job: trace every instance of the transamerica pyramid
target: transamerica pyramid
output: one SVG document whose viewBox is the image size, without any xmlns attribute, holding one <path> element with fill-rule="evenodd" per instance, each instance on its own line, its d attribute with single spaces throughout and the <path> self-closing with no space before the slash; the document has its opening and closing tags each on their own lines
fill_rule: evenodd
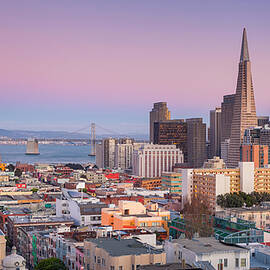
<svg viewBox="0 0 270 270">
<path fill-rule="evenodd" d="M 246 30 L 244 27 L 243 33 L 241 51 L 236 92 L 233 111 L 233 117 L 232 121 L 230 141 L 228 159 L 228 167 L 237 167 L 240 160 L 240 146 L 243 141 L 243 137 L 245 129 L 257 126 L 257 121 L 256 110 L 253 87 L 251 71 L 251 64 L 249 56 L 247 37 Z"/>
</svg>

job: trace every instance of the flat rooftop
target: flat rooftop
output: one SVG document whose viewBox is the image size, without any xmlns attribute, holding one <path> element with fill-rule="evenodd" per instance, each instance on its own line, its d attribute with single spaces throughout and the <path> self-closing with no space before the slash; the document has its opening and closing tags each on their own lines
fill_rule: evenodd
<svg viewBox="0 0 270 270">
<path fill-rule="evenodd" d="M 161 269 L 168 270 L 198 270 L 202 270 L 202 268 L 193 267 L 189 265 L 185 265 L 184 269 L 179 263 L 169 263 L 171 264 L 157 265 L 150 265 L 140 266 L 140 269 L 143 270 L 163 270 Z"/>
<path fill-rule="evenodd" d="M 45 216 L 9 216 L 9 217 L 15 224 L 19 224 L 32 223 L 30 224 L 39 223 L 59 223 L 64 222 L 62 223 L 69 222 L 73 222 L 75 221 L 71 218 L 63 216 L 64 217 L 49 216 L 51 217 Z"/>
<path fill-rule="evenodd" d="M 99 238 L 95 239 L 86 239 L 87 242 L 91 242 L 95 244 L 98 248 L 101 248 L 105 250 L 112 256 L 115 257 L 127 255 L 133 255 L 150 254 L 148 253 L 156 254 L 160 254 L 164 252 L 163 250 L 158 250 L 152 249 L 149 253 L 149 248 L 135 239 L 121 239 L 121 240 L 109 238 Z"/>
<path fill-rule="evenodd" d="M 201 254 L 214 252 L 235 251 L 240 251 L 238 252 L 244 251 L 248 252 L 247 248 L 242 247 L 225 244 L 222 243 L 217 240 L 213 237 L 204 237 L 200 238 L 196 238 L 191 240 L 189 239 L 176 239 L 171 242 L 176 243 L 178 243 L 188 249 L 196 253 L 197 254 Z"/>
<path fill-rule="evenodd" d="M 264 211 L 269 212 L 270 210 L 270 206 L 254 206 L 256 207 L 240 208 L 231 208 L 225 209 L 231 211 L 246 212 L 259 212 Z"/>
</svg>

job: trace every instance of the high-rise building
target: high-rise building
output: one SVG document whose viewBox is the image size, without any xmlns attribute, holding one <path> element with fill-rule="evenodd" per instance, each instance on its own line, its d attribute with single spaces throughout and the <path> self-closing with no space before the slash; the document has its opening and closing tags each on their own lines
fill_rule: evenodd
<svg viewBox="0 0 270 270">
<path fill-rule="evenodd" d="M 211 158 L 215 156 L 219 156 L 220 158 L 221 152 L 221 108 L 216 108 L 215 110 L 211 110 L 210 113 L 210 132 L 209 136 L 210 142 L 210 154 Z"/>
<path fill-rule="evenodd" d="M 171 120 L 156 122 L 154 124 L 154 139 L 153 144 L 168 145 L 172 144 L 174 145 L 181 150 L 184 155 L 184 162 L 187 162 L 187 124 L 184 119 L 181 119 L 177 120 Z"/>
<path fill-rule="evenodd" d="M 228 162 L 228 157 L 229 149 L 230 139 L 224 139 L 226 140 L 222 142 L 221 145 L 221 159 L 223 159 L 223 160 L 227 166 Z"/>
<path fill-rule="evenodd" d="M 173 166 L 177 163 L 183 163 L 183 155 L 181 150 L 174 145 L 161 145 L 145 144 L 138 150 L 133 152 L 132 169 L 133 167 L 133 175 L 145 177 L 160 177 L 162 172 L 168 172 L 172 171 Z"/>
<path fill-rule="evenodd" d="M 96 147 L 96 163 L 99 168 L 114 168 L 115 166 L 115 148 L 117 143 L 117 139 L 113 138 L 106 138 L 102 140 L 101 144 L 97 144 Z"/>
<path fill-rule="evenodd" d="M 248 128 L 257 126 L 257 122 L 255 102 L 254 95 L 252 79 L 251 70 L 251 63 L 249 57 L 247 38 L 246 31 L 244 28 L 243 32 L 241 54 L 240 58 L 237 85 L 235 98 L 234 103 L 233 117 L 231 129 L 228 166 L 231 167 L 236 167 L 240 159 L 240 146 L 242 143 L 245 130 Z"/>
<path fill-rule="evenodd" d="M 100 168 L 115 168 L 124 170 L 131 169 L 132 165 L 132 158 L 134 150 L 138 150 L 141 146 L 145 144 L 145 143 L 134 142 L 134 139 L 124 138 L 117 139 L 115 138 L 104 138 L 102 142 L 96 145 L 96 165 Z"/>
<path fill-rule="evenodd" d="M 261 131 L 261 127 L 257 127 L 253 128 L 250 128 L 245 130 L 243 140 L 243 144 L 258 144 L 256 145 L 260 144 Z"/>
<path fill-rule="evenodd" d="M 157 122 L 165 120 L 170 120 L 171 116 L 171 114 L 169 110 L 168 111 L 167 103 L 165 102 L 157 102 L 159 103 L 154 103 L 154 106 L 151 112 L 150 113 L 150 142 L 153 142 L 154 140 L 154 123 Z"/>
<path fill-rule="evenodd" d="M 233 115 L 233 110 L 234 104 L 235 94 L 230 94 L 232 95 L 227 95 L 223 96 L 223 101 L 221 105 L 221 142 L 224 142 L 225 140 L 230 138 L 231 132 L 231 127 Z"/>
<path fill-rule="evenodd" d="M 269 117 L 270 116 L 258 116 L 257 118 L 258 122 L 258 126 L 262 126 L 262 127 L 268 124 L 270 124 Z"/>
<path fill-rule="evenodd" d="M 269 126 L 265 126 L 265 127 L 261 129 L 260 136 L 260 144 L 263 145 L 267 145 L 268 147 L 268 162 L 270 165 L 270 128 Z"/>
<path fill-rule="evenodd" d="M 115 166 L 116 168 L 120 168 L 124 170 L 129 169 L 131 169 L 132 165 L 133 143 L 122 143 L 124 144 L 117 143 L 115 149 Z"/>
<path fill-rule="evenodd" d="M 263 145 L 267 145 L 268 147 L 268 162 L 270 165 L 270 127 L 267 125 L 263 126 L 265 127 L 258 126 L 260 127 L 250 128 L 245 130 L 243 141 L 243 144 L 250 144 Z"/>
<path fill-rule="evenodd" d="M 240 148 L 240 161 L 243 162 L 254 162 L 254 167 L 257 168 L 264 168 L 268 163 L 268 145 L 260 145 L 252 144 L 246 145 L 248 144 L 242 144 Z"/>
<path fill-rule="evenodd" d="M 204 123 L 202 118 L 192 118 L 186 120 L 187 124 L 187 140 L 188 162 L 191 167 L 196 168 L 202 167 L 202 166 L 204 162 L 207 158 L 206 153 L 206 124 Z"/>
</svg>

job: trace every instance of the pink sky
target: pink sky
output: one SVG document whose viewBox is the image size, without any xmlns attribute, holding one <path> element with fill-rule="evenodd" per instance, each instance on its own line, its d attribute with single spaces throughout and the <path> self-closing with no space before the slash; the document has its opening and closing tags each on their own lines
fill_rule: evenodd
<svg viewBox="0 0 270 270">
<path fill-rule="evenodd" d="M 179 1 L 156 1 L 129 3 L 123 0 L 116 3 L 95 1 L 90 3 L 81 0 L 75 1 L 17 1 L 17 4 L 3 4 L 0 13 L 1 50 L 0 87 L 2 103 L 1 113 L 7 115 L 0 123 L 1 128 L 59 129 L 72 130 L 91 122 L 95 122 L 124 131 L 148 132 L 148 112 L 155 101 L 167 101 L 174 118 L 202 117 L 207 121 L 209 110 L 220 105 L 223 95 L 235 92 L 242 30 L 244 25 L 247 29 L 257 109 L 258 115 L 264 114 L 269 115 L 269 105 L 270 97 L 268 88 L 270 84 L 269 67 L 270 60 L 269 15 L 266 11 L 270 3 L 262 0 L 259 4 L 252 1 L 227 1 L 222 6 L 207 0 L 203 6 L 200 0 L 190 4 Z"/>
</svg>

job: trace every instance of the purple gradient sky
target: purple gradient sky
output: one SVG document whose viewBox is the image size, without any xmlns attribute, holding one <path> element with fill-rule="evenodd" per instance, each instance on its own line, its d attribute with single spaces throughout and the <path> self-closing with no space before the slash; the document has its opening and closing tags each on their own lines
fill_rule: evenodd
<svg viewBox="0 0 270 270">
<path fill-rule="evenodd" d="M 0 70 L 1 112 L 0 128 L 15 129 L 50 130 L 64 130 L 73 131 L 93 122 L 119 132 L 148 133 L 148 114 L 153 102 L 167 101 L 173 118 L 202 117 L 208 122 L 209 110 L 220 105 L 223 95 L 235 92 L 242 31 L 244 25 L 247 29 L 257 110 L 257 115 L 270 115 L 269 74 L 270 52 L 270 19 L 269 14 L 270 0 L 182 1 L 159 0 L 137 1 L 119 1 L 47 0 L 14 0 L 2 2 L 0 12 Z"/>
</svg>

